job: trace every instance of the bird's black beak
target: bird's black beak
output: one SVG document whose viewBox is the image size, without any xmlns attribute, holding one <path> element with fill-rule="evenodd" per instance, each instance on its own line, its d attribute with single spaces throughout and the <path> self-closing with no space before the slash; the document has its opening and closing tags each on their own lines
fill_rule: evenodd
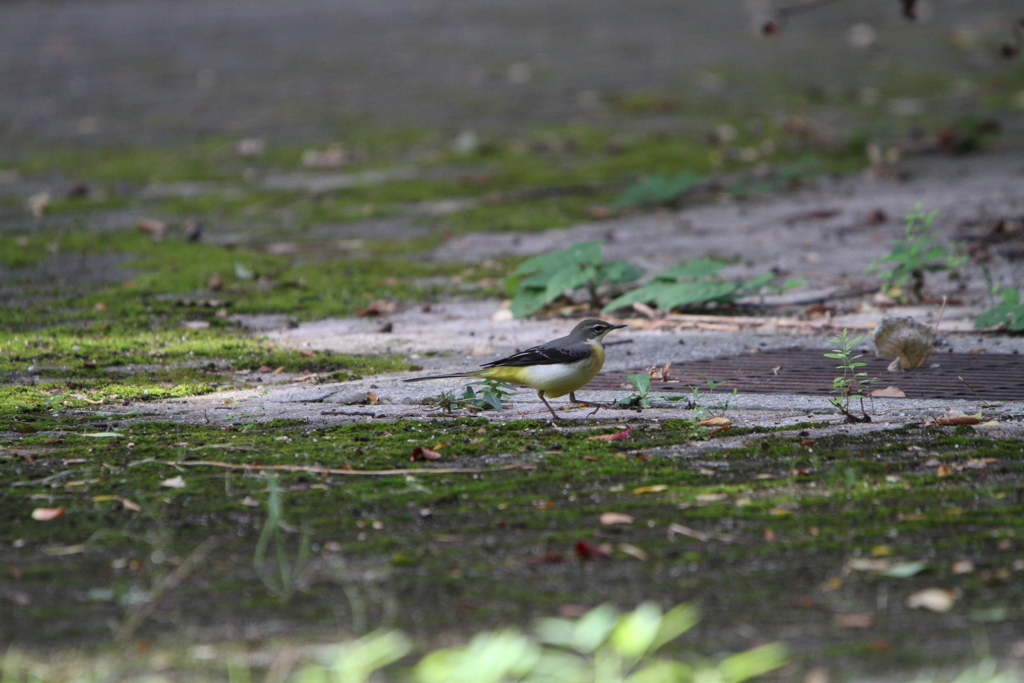
<svg viewBox="0 0 1024 683">
<path fill-rule="evenodd" d="M 625 324 L 617 324 L 615 325 L 609 325 L 609 330 L 624 328 L 629 326 Z"/>
</svg>

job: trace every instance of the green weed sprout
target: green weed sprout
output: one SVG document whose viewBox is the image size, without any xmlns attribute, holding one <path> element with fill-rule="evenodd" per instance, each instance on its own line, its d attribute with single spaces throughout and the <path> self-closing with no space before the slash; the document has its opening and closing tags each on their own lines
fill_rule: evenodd
<svg viewBox="0 0 1024 683">
<path fill-rule="evenodd" d="M 291 683 L 367 683 L 374 673 L 407 655 L 412 650 L 412 644 L 402 632 L 395 630 L 384 630 L 374 632 L 353 641 L 335 646 L 326 650 L 322 658 L 323 663 L 308 664 L 298 671 L 289 679 Z"/>
<path fill-rule="evenodd" d="M 652 406 L 649 394 L 651 379 L 650 373 L 644 372 L 625 376 L 626 380 L 634 387 L 635 392 L 631 395 L 618 400 L 614 405 L 624 408 L 630 408 L 638 410 Z"/>
<path fill-rule="evenodd" d="M 269 495 L 266 507 L 267 515 L 254 551 L 253 563 L 256 573 L 268 590 L 284 602 L 288 600 L 297 588 L 300 578 L 308 565 L 311 552 L 311 533 L 303 526 L 298 552 L 294 560 L 290 559 L 286 544 L 286 533 L 294 528 L 284 518 L 280 485 L 276 475 L 268 475 L 267 479 Z M 272 546 L 276 557 L 277 571 L 276 576 L 266 570 L 268 552 Z"/>
<path fill-rule="evenodd" d="M 904 236 L 893 241 L 889 253 L 872 261 L 864 272 L 877 273 L 883 282 L 883 291 L 903 302 L 908 301 L 907 291 L 919 302 L 924 299 L 925 273 L 946 270 L 953 270 L 961 266 L 966 260 L 959 243 L 941 244 L 937 232 L 930 229 L 937 212 L 923 213 L 919 204 L 905 218 Z M 890 268 L 884 268 L 887 263 L 895 264 Z"/>
<path fill-rule="evenodd" d="M 786 650 L 779 644 L 766 645 L 713 662 L 689 663 L 657 656 L 657 651 L 697 623 L 697 612 L 691 605 L 682 604 L 665 612 L 654 602 L 646 602 L 622 616 L 615 607 L 607 604 L 594 608 L 578 619 L 546 618 L 536 622 L 534 638 L 510 629 L 479 634 L 466 646 L 435 651 L 424 657 L 415 668 L 415 680 L 419 683 L 498 683 L 515 680 L 524 683 L 582 683 L 586 681 L 600 681 L 604 683 L 695 683 L 699 681 L 718 681 L 722 683 L 737 683 L 778 668 L 787 662 Z"/>
<path fill-rule="evenodd" d="M 488 410 L 503 411 L 502 400 L 511 395 L 515 389 L 513 385 L 495 380 L 479 380 L 466 386 L 461 396 L 451 391 L 443 392 L 434 399 L 439 408 L 449 413 L 462 408 L 481 411 Z M 475 390 L 473 386 L 483 386 L 481 390 Z"/>
<path fill-rule="evenodd" d="M 528 259 L 518 266 L 506 283 L 512 297 L 510 310 L 516 318 L 527 317 L 554 301 L 567 292 L 582 288 L 587 290 L 592 304 L 596 309 L 600 304 L 600 287 L 607 285 L 620 285 L 638 280 L 643 274 L 644 270 L 625 261 L 606 262 L 602 257 L 600 241 L 586 241 L 577 243 L 566 249 L 548 253 Z"/>
<path fill-rule="evenodd" d="M 978 316 L 973 325 L 976 330 L 1005 323 L 1008 331 L 1015 332 L 1024 332 L 1024 303 L 1022 303 L 1019 290 L 1007 287 L 999 291 L 998 295 L 1002 302 Z"/>
<path fill-rule="evenodd" d="M 866 372 L 858 369 L 867 365 L 859 360 L 864 354 L 854 354 L 853 347 L 861 341 L 863 336 L 849 338 L 848 331 L 845 327 L 841 334 L 829 341 L 836 346 L 831 351 L 824 354 L 825 358 L 838 359 L 841 363 L 835 367 L 843 372 L 834 378 L 832 392 L 837 395 L 828 400 L 851 422 L 871 422 L 870 417 L 866 414 L 863 401 L 874 378 L 868 378 Z M 850 409 L 852 399 L 860 399 L 860 416 L 853 414 Z"/>
<path fill-rule="evenodd" d="M 770 284 L 774 276 L 770 273 L 765 273 L 750 279 L 738 281 L 726 280 L 719 276 L 719 272 L 728 266 L 728 262 L 704 259 L 697 259 L 676 266 L 656 275 L 646 284 L 616 298 L 604 307 L 603 312 L 629 307 L 636 303 L 652 303 L 662 310 L 666 311 L 678 308 L 697 308 L 713 303 L 730 303 L 744 297 L 756 294 L 766 286 L 781 291 L 801 285 L 804 280 L 792 279 L 775 286 Z"/>
<path fill-rule="evenodd" d="M 702 390 L 700 386 L 689 385 L 691 392 L 686 408 L 695 411 L 694 417 L 698 419 L 705 417 L 723 417 L 729 408 L 729 401 L 720 401 L 712 405 L 706 406 L 701 405 Z M 698 376 L 704 378 L 708 390 L 706 396 L 710 398 L 716 387 L 720 386 L 723 382 L 715 382 L 705 373 L 698 373 Z M 732 394 L 735 397 L 738 391 L 735 387 Z"/>
</svg>

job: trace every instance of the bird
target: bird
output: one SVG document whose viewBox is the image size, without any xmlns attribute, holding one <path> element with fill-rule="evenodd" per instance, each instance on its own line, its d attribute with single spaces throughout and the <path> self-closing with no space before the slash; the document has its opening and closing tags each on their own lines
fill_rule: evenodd
<svg viewBox="0 0 1024 683">
<path fill-rule="evenodd" d="M 599 371 L 605 362 L 605 352 L 602 343 L 605 336 L 613 330 L 627 327 L 623 324 L 614 324 L 598 319 L 587 319 L 578 323 L 568 335 L 482 365 L 481 369 L 467 372 L 409 378 L 404 382 L 414 382 L 437 379 L 474 377 L 494 380 L 532 387 L 556 420 L 557 415 L 546 399 L 568 395 L 571 402 L 578 402 L 574 392 L 585 386 Z"/>
</svg>

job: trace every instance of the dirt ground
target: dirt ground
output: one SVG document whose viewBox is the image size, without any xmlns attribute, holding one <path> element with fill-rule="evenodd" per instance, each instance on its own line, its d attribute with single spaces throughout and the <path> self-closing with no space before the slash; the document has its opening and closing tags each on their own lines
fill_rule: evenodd
<svg viewBox="0 0 1024 683">
<path fill-rule="evenodd" d="M 976 660 L 985 648 L 1007 663 L 1024 660 L 1024 446 L 1024 394 L 1015 400 L 879 398 L 869 402 L 872 423 L 849 425 L 822 395 L 704 394 L 705 408 L 726 399 L 733 430 L 707 438 L 676 434 L 695 408 L 660 396 L 642 412 L 555 405 L 566 421 L 555 424 L 532 391 L 520 390 L 496 413 L 446 415 L 426 400 L 463 382 L 403 383 L 413 375 L 460 371 L 565 333 L 577 315 L 508 320 L 501 300 L 452 298 L 379 315 L 294 322 L 289 314 L 232 316 L 239 327 L 287 349 L 395 355 L 423 369 L 338 382 L 286 373 L 247 373 L 245 388 L 77 413 L 101 430 L 139 430 L 131 444 L 100 448 L 106 468 L 126 478 L 137 460 L 149 486 L 180 472 L 197 491 L 152 493 L 145 523 L 126 522 L 96 506 L 48 537 L 10 531 L 0 559 L 0 642 L 40 653 L 61 646 L 106 647 L 147 599 L 155 608 L 127 632 L 132 641 L 195 649 L 204 643 L 243 643 L 260 667 L 282 647 L 343 637 L 380 624 L 399 624 L 425 645 L 451 644 L 478 631 L 609 600 L 626 607 L 647 599 L 698 604 L 704 621 L 685 642 L 706 656 L 782 640 L 796 653 L 781 678 L 800 681 L 819 666 L 835 679 L 898 678 Z M 581 121 L 631 132 L 656 129 L 706 131 L 720 118 L 772 112 L 799 115 L 809 97 L 827 129 L 892 119 L 897 140 L 930 108 L 953 120 L 988 106 L 972 77 L 1022 68 L 989 57 L 1017 3 L 935 3 L 922 25 L 907 27 L 889 2 L 839 3 L 793 23 L 775 43 L 753 35 L 763 3 L 593 2 L 316 2 L 3 2 L 0 9 L 0 136 L 12 159 L 42 150 L 170 145 L 212 137 L 263 138 L 282 144 L 326 144 L 351 122 L 428 127 L 449 138 Z M 610 339 L 606 371 L 631 371 L 710 358 L 799 347 L 824 350 L 843 327 L 865 334 L 885 316 L 910 316 L 938 327 L 941 352 L 1007 356 L 1024 353 L 1024 337 L 972 330 L 992 285 L 1018 288 L 1024 277 L 1019 238 L 991 244 L 987 274 L 969 265 L 958 279 L 931 277 L 929 304 L 892 307 L 863 269 L 903 232 L 903 216 L 919 204 L 938 213 L 935 226 L 945 241 L 985 236 L 997 220 L 1024 218 L 1024 109 L 995 105 L 1004 134 L 992 150 L 974 156 L 914 155 L 853 174 L 823 175 L 796 189 L 621 216 L 548 231 L 475 232 L 453 236 L 419 257 L 425 262 L 475 264 L 502 257 L 540 254 L 588 239 L 601 240 L 606 259 L 626 258 L 653 273 L 694 257 L 728 258 L 730 278 L 770 271 L 805 280 L 799 288 L 759 298 L 750 320 L 632 316 Z M 288 599 L 269 597 L 251 554 L 264 519 L 267 478 L 253 470 L 220 476 L 166 463 L 171 458 L 375 468 L 410 466 L 406 450 L 450 442 L 441 465 L 480 472 L 362 480 L 304 472 L 287 479 L 290 510 L 316 528 L 314 558 Z M 47 476 L 95 482 L 107 476 L 92 452 L 63 455 L 44 439 L 76 439 L 63 433 L 4 436 L 3 461 L 31 480 L 31 500 L 54 500 Z M 30 272 L 3 273 L 0 300 L 13 311 L 30 281 L 77 286 L 124 278 L 119 255 L 60 256 Z M 1 181 L 0 230 L 19 235 L 32 227 L 21 206 L 29 194 L 72 182 L 57 173 Z M 323 226 L 312 240 L 419 237 L 428 229 L 407 216 Z M 691 98 L 684 108 L 629 116 L 607 103 L 632 93 Z M 179 590 L 157 588 L 190 551 L 214 535 L 220 544 Z M 222 246 L 266 239 L 268 227 L 238 221 L 209 227 L 205 240 Z M 263 190 L 311 190 L 340 181 L 336 173 L 262 177 Z M 948 588 L 957 605 L 945 613 L 911 608 L 906 600 L 919 589 Z M 85 223 L 99 235 L 137 221 L 136 208 L 94 211 Z M 986 417 L 978 427 L 919 427 L 951 410 Z M 224 184 L 154 185 L 141 193 L 216 194 Z M 608 509 L 629 511 L 636 523 L 619 529 L 595 521 Z M 935 70 L 964 79 L 959 90 L 921 85 Z M 870 45 L 855 47 L 848 28 L 859 21 L 875 31 Z M 905 580 L 883 572 L 912 559 L 928 567 Z M 629 390 L 581 390 L 580 398 L 612 402 Z M 99 519 L 123 537 L 76 536 Z M 347 440 L 335 451 L 322 450 L 328 437 Z M 9 485 L 4 495 L 21 502 L 23 490 Z M 623 443 L 591 440 L 624 432 Z M 119 500 L 145 494 L 118 489 Z"/>
</svg>

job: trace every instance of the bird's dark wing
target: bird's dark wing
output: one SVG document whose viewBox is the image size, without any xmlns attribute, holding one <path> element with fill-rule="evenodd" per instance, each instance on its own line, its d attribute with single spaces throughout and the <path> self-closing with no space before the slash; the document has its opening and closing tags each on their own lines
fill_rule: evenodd
<svg viewBox="0 0 1024 683">
<path fill-rule="evenodd" d="M 481 367 L 522 367 L 526 366 L 571 363 L 587 358 L 592 352 L 591 347 L 583 341 L 567 345 L 561 344 L 562 340 L 551 342 L 524 350 L 508 357 L 496 360 L 483 365 Z"/>
</svg>

